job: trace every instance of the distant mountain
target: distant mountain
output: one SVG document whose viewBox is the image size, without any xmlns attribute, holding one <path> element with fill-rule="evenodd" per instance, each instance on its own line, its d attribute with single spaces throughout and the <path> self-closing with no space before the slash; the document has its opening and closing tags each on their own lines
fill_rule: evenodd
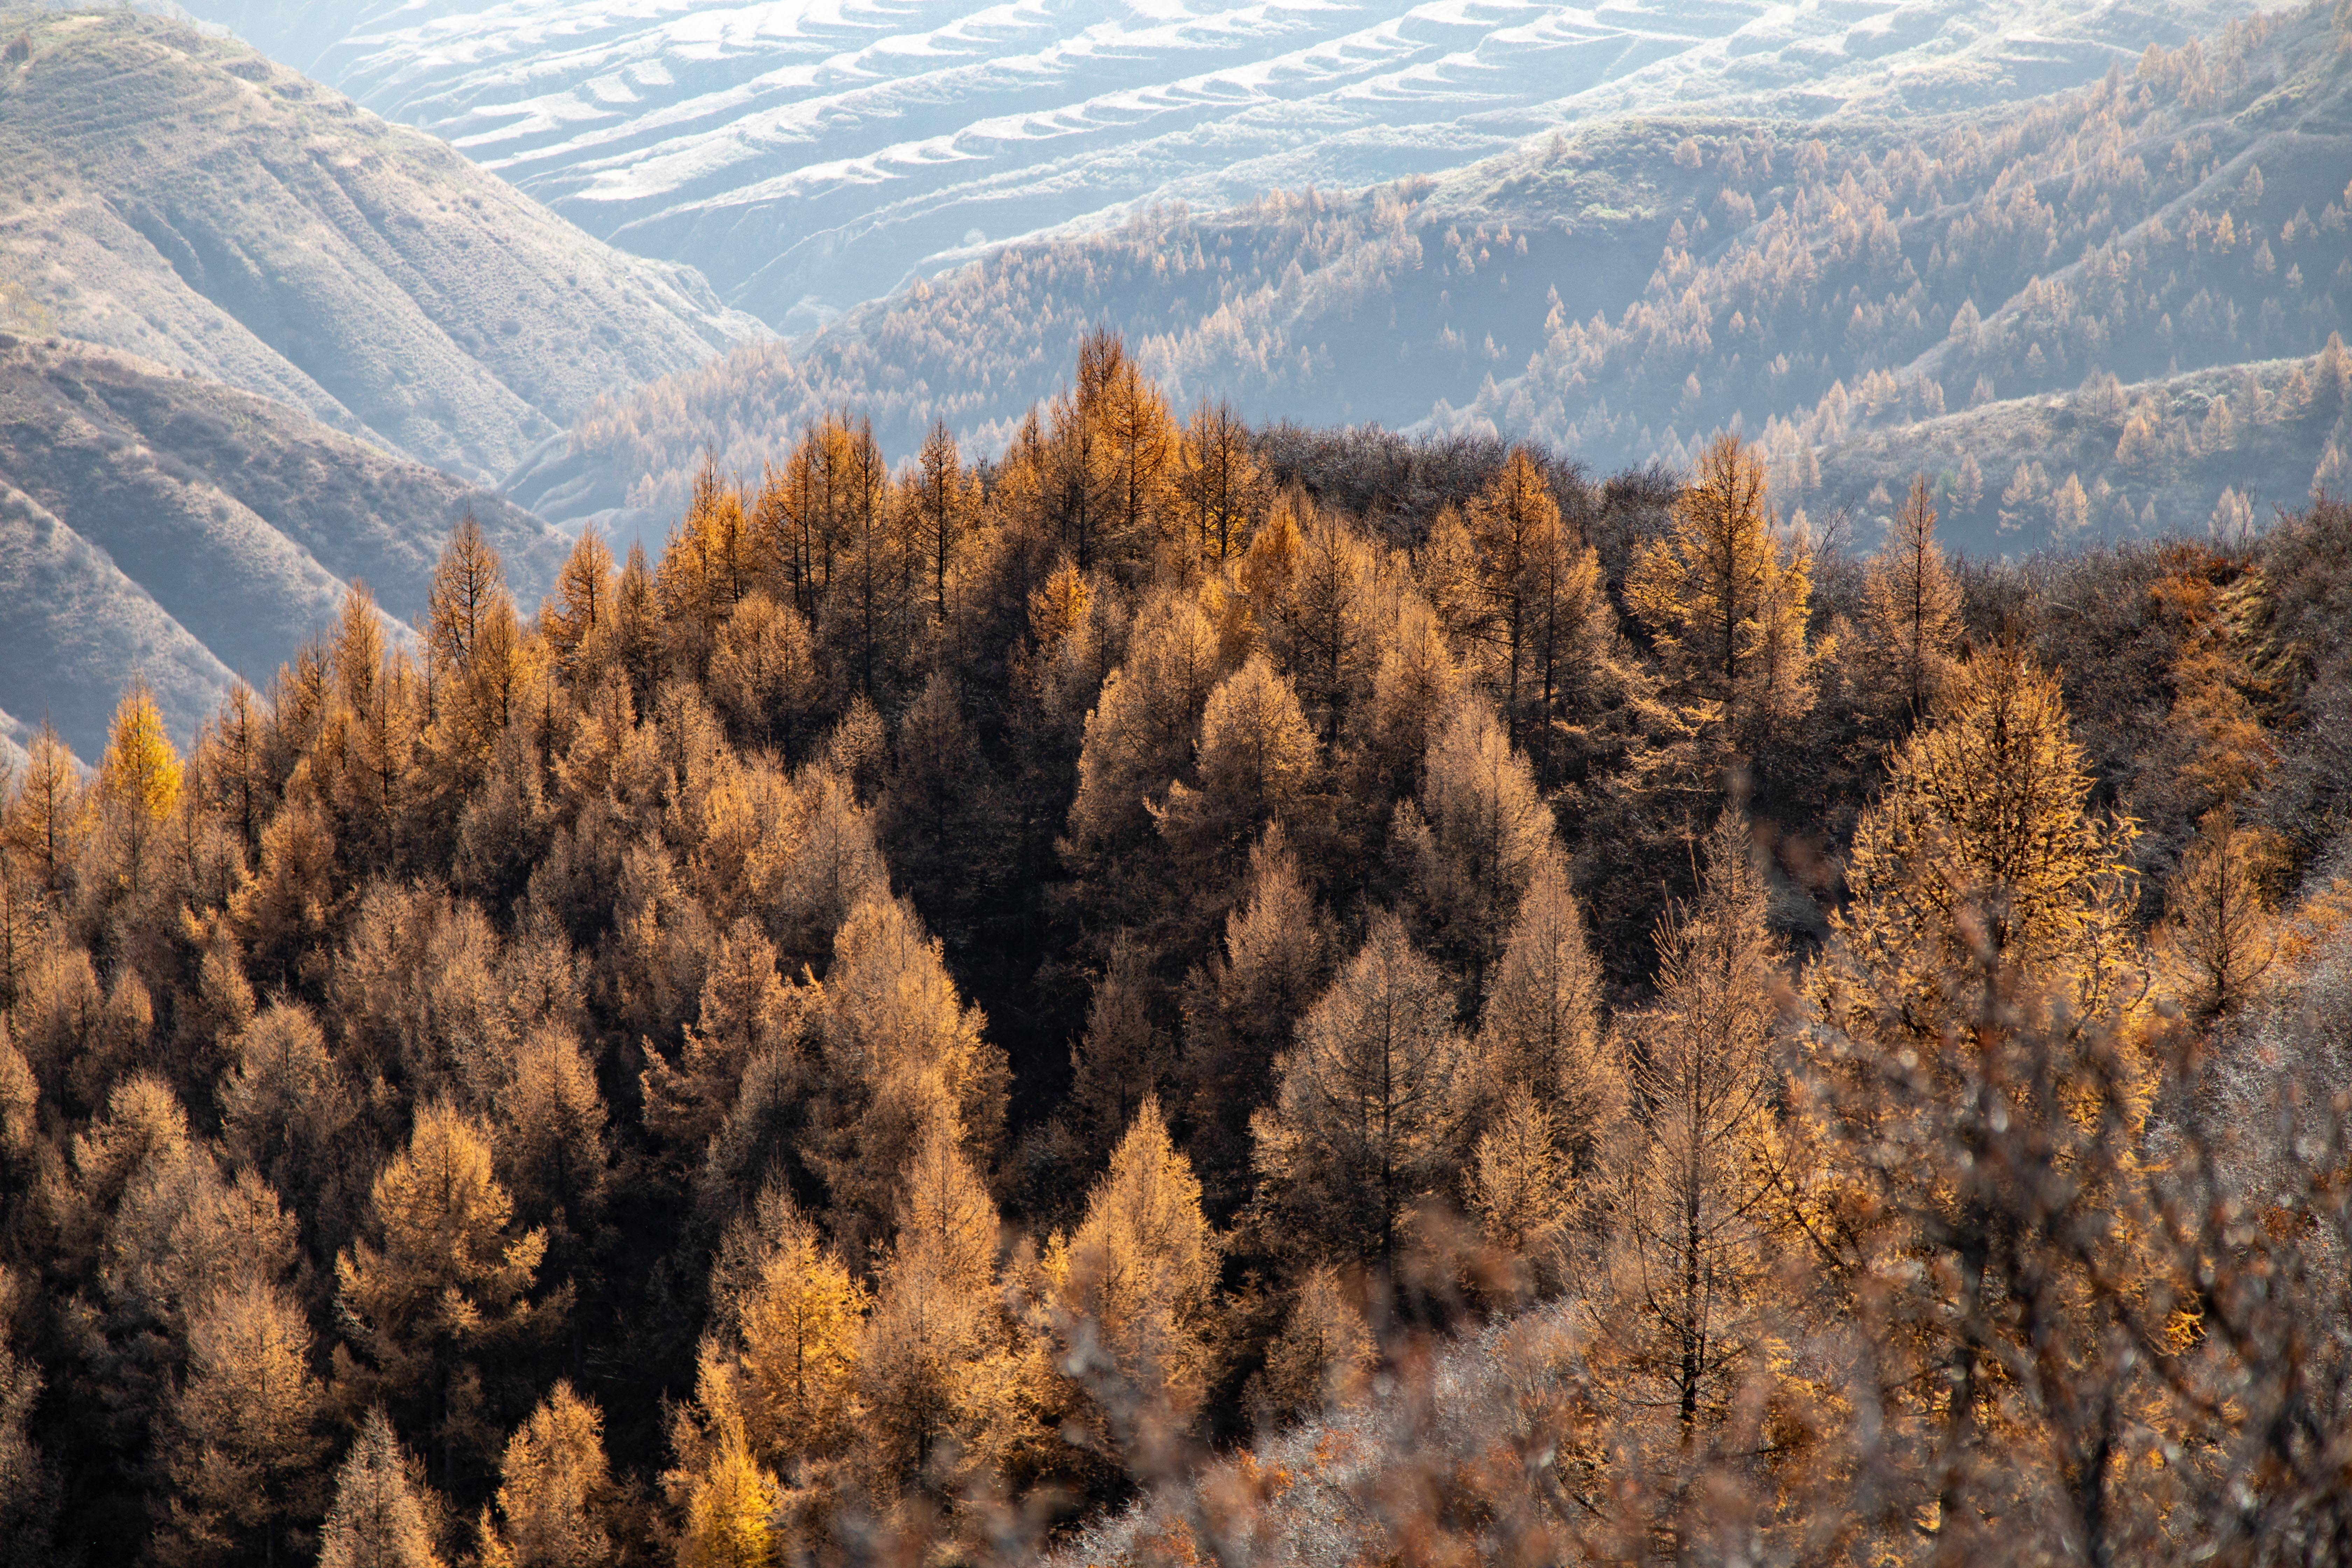
<svg viewBox="0 0 2352 1568">
<path fill-rule="evenodd" d="M 16 16 L 30 55 L 0 62 L 0 326 L 100 342 L 282 400 L 338 428 L 478 480 L 495 479 L 606 392 L 691 366 L 762 329 L 720 305 L 692 270 L 618 254 L 428 137 L 391 124 L 231 41 L 205 37 L 187 24 L 112 11 Z"/>
<path fill-rule="evenodd" d="M 2241 0 L 1657 0 L 1580 5 L 1511 0 L 1209 0 L 1176 7 L 1134 0 L 1007 6 L 982 0 L 855 0 L 822 6 L 679 0 L 184 0 L 189 8 L 392 119 L 427 128 L 591 231 L 637 252 L 694 263 L 730 301 L 794 332 L 987 245 L 1160 201 L 1222 208 L 1269 190 L 1363 185 L 1461 166 L 1540 133 L 1615 113 L 1711 111 L 1816 121 L 1841 115 L 1975 112 L 2092 79 L 2151 42 L 2175 46 L 2253 7 Z"/>
<path fill-rule="evenodd" d="M 305 637 L 331 623 L 347 583 L 363 578 L 391 616 L 417 617 L 446 531 L 471 510 L 501 552 L 520 599 L 531 605 L 550 584 L 569 545 L 541 520 L 439 470 L 390 456 L 284 405 L 110 350 L 61 340 L 37 342 L 0 332 L 0 737 L 50 718 L 86 759 L 95 757 L 122 685 L 135 670 L 151 682 L 173 727 L 184 739 L 214 712 L 237 675 L 261 685 Z"/>
<path fill-rule="evenodd" d="M 0 772 L 25 767 L 30 761 L 29 746 L 35 729 L 0 710 Z"/>
<path fill-rule="evenodd" d="M 1976 550 L 2022 550 L 2064 531 L 2049 503 L 2073 476 L 2093 501 L 2087 528 L 2202 527 L 2226 489 L 2260 509 L 2305 495 L 2331 449 L 2352 450 L 2321 402 L 2246 407 L 2251 384 L 2285 392 L 2284 361 L 2309 361 L 2352 324 L 2352 56 L 2328 5 L 2244 23 L 2177 50 L 2153 50 L 2099 83 L 1977 115 L 1895 120 L 1846 115 L 1822 125 L 1715 117 L 1605 121 L 1445 174 L 1339 196 L 1277 196 L 1216 216 L 1159 214 L 1104 234 L 1024 243 L 857 311 L 807 341 L 758 345 L 605 404 L 512 479 L 509 494 L 553 517 L 674 513 L 703 449 L 750 474 L 815 412 L 847 403 L 871 414 L 887 449 L 908 454 L 935 417 L 985 448 L 1066 374 L 1080 333 L 1098 321 L 1116 325 L 1179 401 L 1228 395 L 1247 416 L 1532 435 L 1599 469 L 1685 460 L 1699 437 L 1734 425 L 1771 449 L 1783 505 L 1863 514 L 1906 444 L 1975 432 L 1995 441 L 1973 500 L 1947 486 L 1954 537 Z M 2027 500 L 2002 502 L 2017 461 L 2003 443 L 2074 415 L 2067 452 L 2025 453 Z"/>
<path fill-rule="evenodd" d="M 1721 182 L 1714 201 L 1679 219 L 1640 294 L 1588 319 L 1557 310 L 1522 366 L 1501 364 L 1465 407 L 1435 409 L 1433 426 L 1529 434 L 1603 463 L 1656 458 L 1679 467 L 1706 431 L 1737 423 L 1773 454 L 1780 490 L 1795 500 L 1866 501 L 1833 481 L 1867 454 L 1986 438 L 1984 488 L 1946 486 L 1962 538 L 1979 549 L 2023 547 L 2088 527 L 2105 536 L 2203 526 L 2213 508 L 2301 501 L 2352 438 L 2343 416 L 2343 337 L 2352 319 L 2352 9 L 2320 3 L 2231 26 L 2205 45 L 2148 55 L 2134 71 L 2001 117 L 1972 117 L 1906 145 L 1844 139 L 1784 151 L 1755 178 L 1756 133 L 1699 131 L 1677 154 Z M 2052 501 L 2070 476 L 2082 487 L 2063 509 Z"/>
</svg>

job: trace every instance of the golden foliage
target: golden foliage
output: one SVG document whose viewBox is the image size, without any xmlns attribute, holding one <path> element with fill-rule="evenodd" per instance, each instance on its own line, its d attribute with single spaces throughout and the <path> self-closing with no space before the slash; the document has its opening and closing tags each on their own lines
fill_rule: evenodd
<svg viewBox="0 0 2352 1568">
<path fill-rule="evenodd" d="M 994 1469 L 1024 1438 L 1023 1364 L 1015 1328 L 995 1289 L 1001 1220 L 948 1125 L 934 1121 L 915 1151 L 898 1214 L 898 1234 L 890 1248 L 859 1358 L 857 1386 L 862 1406 L 857 1459 L 859 1468 L 886 1497 L 908 1488 L 951 1495 L 965 1478 Z"/>
<path fill-rule="evenodd" d="M 1455 1169 L 1466 1047 L 1454 1022 L 1454 986 L 1441 970 L 1413 948 L 1402 922 L 1391 914 L 1376 918 L 1362 946 L 1299 1023 L 1296 1044 L 1277 1057 L 1276 1099 L 1252 1119 L 1267 1243 L 1308 1256 L 1389 1258 L 1397 1247 L 1400 1225 L 1415 1204 L 1447 1188 Z"/>
<path fill-rule="evenodd" d="M 1749 750 L 1769 736 L 1776 723 L 1805 714 L 1813 700 L 1811 660 L 1805 630 L 1811 592 L 1810 565 L 1803 550 L 1786 551 L 1769 525 L 1764 464 L 1759 455 L 1726 433 L 1709 442 L 1689 483 L 1675 496 L 1672 531 L 1643 552 L 1626 584 L 1628 605 L 1654 636 L 1687 705 L 1723 730 L 1731 745 Z"/>
<path fill-rule="evenodd" d="M 1283 1331 L 1269 1350 L 1259 1390 L 1276 1417 L 1312 1413 L 1323 1406 L 1350 1404 L 1360 1398 L 1379 1353 L 1361 1309 L 1342 1278 L 1329 1265 L 1317 1265 L 1301 1279 Z"/>
<path fill-rule="evenodd" d="M 1088 1200 L 1084 1219 L 1066 1242 L 1058 1238 L 1045 1260 L 1055 1327 L 1066 1347 L 1065 1366 L 1074 1367 L 1119 1440 L 1131 1444 L 1163 1442 L 1190 1420 L 1203 1392 L 1210 1366 L 1209 1338 L 1221 1247 L 1201 1210 L 1201 1188 L 1189 1163 L 1171 1142 L 1156 1096 L 1146 1096 Z"/>
<path fill-rule="evenodd" d="M 1703 886 L 1694 902 L 1673 909 L 1658 929 L 1658 1000 L 1622 1022 L 1633 1073 L 1640 1131 L 1621 1148 L 1606 1206 L 1608 1290 L 1591 1309 L 1606 1316 L 1612 1353 L 1621 1358 L 1619 1394 L 1633 1410 L 1670 1411 L 1682 1429 L 1724 1423 L 1742 1383 L 1769 1354 L 1767 1203 L 1777 1083 L 1770 1055 L 1783 1000 L 1779 950 L 1766 925 L 1766 890 L 1746 820 L 1727 810 L 1706 838 Z"/>
<path fill-rule="evenodd" d="M 758 1209 L 757 1262 L 725 1307 L 737 1324 L 740 1346 L 730 1370 L 747 1438 L 762 1457 L 782 1464 L 836 1452 L 853 1430 L 855 1381 L 867 1295 L 823 1242 L 815 1226 L 780 1194 L 763 1198 Z"/>
<path fill-rule="evenodd" d="M 315 1510 L 316 1469 L 325 1447 L 315 1428 L 323 1393 L 310 1372 L 310 1327 L 285 1294 L 261 1280 L 249 1280 L 208 1297 L 190 1319 L 187 1373 L 166 1415 L 163 1460 L 174 1491 L 166 1534 L 166 1560 L 201 1562 L 257 1538 L 273 1552 L 287 1524 Z"/>
<path fill-rule="evenodd" d="M 603 1415 L 593 1404 L 579 1396 L 567 1380 L 560 1380 L 506 1445 L 497 1496 L 498 1524 L 490 1525 L 486 1513 L 482 1549 L 485 1563 L 509 1564 L 513 1568 L 594 1568 L 611 1559 L 611 1543 L 601 1517 L 611 1484 L 603 1445 Z"/>
<path fill-rule="evenodd" d="M 1835 956 L 1820 972 L 1819 1004 L 1834 1027 L 1857 1029 L 1862 1014 L 1898 1020 L 1901 1032 L 1931 1050 L 1943 1029 L 1964 1028 L 1972 1009 L 1970 975 L 1990 962 L 2006 965 L 2065 995 L 2072 1008 L 2087 1016 L 2112 1004 L 2130 980 L 2132 876 L 2126 861 L 2136 830 L 2128 821 L 2101 821 L 2086 811 L 2091 784 L 2056 682 L 2012 644 L 1981 649 L 1956 672 L 1943 721 L 1912 737 L 1894 757 L 1885 795 L 1858 826 L 1846 870 L 1854 902 L 1837 918 Z"/>
<path fill-rule="evenodd" d="M 2222 805 L 2207 813 L 2167 890 L 2165 918 L 2153 935 L 2155 969 L 2191 1016 L 2207 1021 L 2235 1011 L 2254 998 L 2278 952 L 2277 922 L 2270 891 L 2283 850 L 2274 835 L 2236 822 L 2234 807 Z"/>
<path fill-rule="evenodd" d="M 1589 1171 L 1627 1112 L 1628 1087 L 1622 1056 L 1605 1037 L 1601 1018 L 1601 977 L 1564 866 L 1556 853 L 1542 858 L 1520 902 L 1484 1007 L 1477 1041 L 1481 1078 L 1511 1095 L 1528 1095 L 1553 1131 L 1567 1171 Z M 1518 1111 L 1520 1132 L 1532 1124 Z"/>
<path fill-rule="evenodd" d="M 677 1568 L 765 1568 L 774 1561 L 774 1516 L 781 1501 L 781 1489 L 773 1477 L 751 1458 L 739 1423 L 723 1425 L 709 1468 L 679 1482 L 686 1521 L 677 1550 Z"/>
<path fill-rule="evenodd" d="M 494 1174 L 490 1147 L 479 1124 L 446 1106 L 427 1105 L 418 1110 L 408 1144 L 374 1179 L 369 1201 L 373 1240 L 358 1240 L 337 1259 L 338 1300 L 351 1333 L 381 1384 L 404 1394 L 450 1364 L 477 1359 L 529 1321 L 532 1309 L 526 1298 L 546 1247 L 542 1232 L 514 1230 L 511 1197 Z"/>
<path fill-rule="evenodd" d="M 1899 710 L 1907 726 L 1926 722 L 1948 679 L 1959 634 L 1960 588 L 1933 534 L 1937 515 L 1924 475 L 1915 479 L 1885 543 L 1868 563 L 1864 581 L 1864 637 L 1859 646 L 1847 650 L 1846 658 L 1863 667 L 1863 684 L 1878 704 Z"/>
<path fill-rule="evenodd" d="M 165 731 L 152 691 L 142 680 L 134 680 L 119 703 L 99 775 L 99 796 L 103 803 L 131 814 L 147 823 L 159 823 L 171 815 L 178 805 L 183 781 L 182 763 Z M 43 828 L 43 837 L 55 830 Z"/>
<path fill-rule="evenodd" d="M 1168 784 L 1165 805 L 1156 812 L 1160 832 L 1200 858 L 1237 857 L 1265 825 L 1281 820 L 1314 785 L 1319 750 L 1290 683 L 1260 655 L 1254 655 L 1212 691 L 1203 709 L 1195 762 L 1199 788 L 1175 779 Z"/>
<path fill-rule="evenodd" d="M 1506 1093 L 1475 1147 L 1468 1184 L 1469 1205 L 1488 1244 L 1507 1258 L 1521 1261 L 1540 1277 L 1565 1241 L 1580 1196 L 1571 1163 L 1559 1152 L 1565 1142 L 1559 1118 L 1522 1080 L 1508 1080 Z"/>
<path fill-rule="evenodd" d="M 429 1517 L 420 1495 L 421 1484 L 381 1407 L 370 1411 L 338 1475 L 334 1500 L 320 1534 L 320 1568 L 441 1568 L 442 1560 L 435 1550 Z"/>
</svg>

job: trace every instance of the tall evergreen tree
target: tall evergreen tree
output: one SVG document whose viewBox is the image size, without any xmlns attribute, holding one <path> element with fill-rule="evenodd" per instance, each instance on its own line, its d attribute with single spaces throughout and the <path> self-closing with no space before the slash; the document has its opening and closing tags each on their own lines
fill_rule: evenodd
<svg viewBox="0 0 2352 1568">
<path fill-rule="evenodd" d="M 1055 1329 L 1064 1349 L 1064 1363 L 1087 1390 L 1099 1439 L 1160 1458 L 1198 1407 L 1211 1367 L 1210 1336 L 1220 1242 L 1202 1214 L 1200 1184 L 1169 1137 L 1156 1096 L 1146 1096 L 1087 1201 L 1085 1216 L 1067 1241 L 1051 1249 L 1045 1262 Z"/>
<path fill-rule="evenodd" d="M 603 1443 L 603 1417 L 596 1406 L 575 1393 L 569 1382 L 560 1381 L 505 1446 L 494 1523 L 485 1510 L 480 1556 L 485 1568 L 599 1568 L 612 1560 L 613 1549 L 604 1516 L 610 1503 L 611 1480 Z"/>
<path fill-rule="evenodd" d="M 1957 580 L 1934 537 L 1937 512 L 1924 475 L 1916 477 L 1885 542 L 1865 569 L 1863 642 L 1847 656 L 1863 668 L 1864 689 L 1881 710 L 1898 714 L 1905 728 L 1927 721 L 1949 678 L 1960 629 L 1961 593 Z"/>
<path fill-rule="evenodd" d="M 158 1555 L 168 1563 L 190 1564 L 293 1560 L 290 1534 L 316 1521 L 324 1504 L 319 1466 L 327 1447 L 318 1428 L 324 1394 L 310 1372 L 311 1331 L 294 1304 L 271 1284 L 253 1279 L 210 1296 L 198 1307 L 189 1324 L 187 1373 L 161 1418 L 160 1449 L 173 1494 L 158 1539 Z"/>
</svg>

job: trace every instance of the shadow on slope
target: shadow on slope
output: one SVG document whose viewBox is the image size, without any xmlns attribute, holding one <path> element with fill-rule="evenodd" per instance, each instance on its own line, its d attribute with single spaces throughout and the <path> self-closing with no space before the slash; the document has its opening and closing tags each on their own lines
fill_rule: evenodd
<svg viewBox="0 0 2352 1568">
<path fill-rule="evenodd" d="M 444 536 L 470 510 L 500 551 L 519 595 L 529 605 L 551 583 L 567 544 L 539 519 L 446 473 L 383 453 L 279 403 L 89 344 L 0 336 L 0 610 L 9 630 L 0 659 L 0 707 L 33 721 L 47 714 L 83 756 L 94 756 L 123 682 L 135 669 L 152 683 L 175 731 L 184 736 L 216 708 L 235 672 L 260 684 L 305 637 L 331 622 L 346 584 L 364 579 L 390 616 L 418 617 Z"/>
</svg>

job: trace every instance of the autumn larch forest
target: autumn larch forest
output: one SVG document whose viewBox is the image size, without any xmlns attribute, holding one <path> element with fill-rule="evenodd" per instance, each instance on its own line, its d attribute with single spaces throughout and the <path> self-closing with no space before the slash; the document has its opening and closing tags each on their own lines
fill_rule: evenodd
<svg viewBox="0 0 2352 1568">
<path fill-rule="evenodd" d="M 352 589 L 335 631 L 222 707 L 184 756 L 137 684 L 87 768 L 49 731 L 6 785 L 0 956 L 0 1561 L 26 1563 L 520 1565 L 1052 1562 L 2319 1563 L 2351 1555 L 2352 864 L 2345 847 L 2352 510 L 2325 495 L 2247 533 L 1993 563 L 1948 554 L 1924 477 L 1873 553 L 1776 504 L 1761 451 L 1717 435 L 1685 470 L 1593 475 L 1537 446 L 1251 426 L 1219 404 L 1176 409 L 1107 331 L 994 460 L 971 462 L 942 426 L 895 471 L 854 412 L 817 422 L 761 474 L 704 470 L 658 559 L 583 534 L 544 604 L 517 605 L 481 530 L 457 530 L 413 628 Z M 2311 395 L 2346 401 L 2340 353 Z"/>
</svg>

